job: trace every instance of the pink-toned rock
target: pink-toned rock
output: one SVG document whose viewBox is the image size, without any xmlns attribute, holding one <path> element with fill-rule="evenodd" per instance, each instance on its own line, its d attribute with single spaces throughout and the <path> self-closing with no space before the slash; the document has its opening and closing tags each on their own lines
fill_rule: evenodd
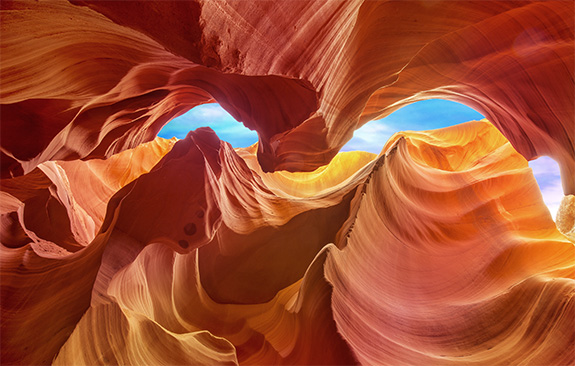
<svg viewBox="0 0 575 366">
<path fill-rule="evenodd" d="M 561 1 L 528 2 L 332 1 L 264 2 L 188 1 L 6 1 L 1 4 L 0 256 L 1 364 L 224 364 L 563 365 L 575 363 L 574 247 L 572 241 L 572 196 L 565 197 L 556 226 L 545 207 L 527 161 L 544 154 L 559 161 L 565 194 L 575 193 L 573 54 L 574 46 L 574 3 Z M 386 143 L 380 156 L 363 152 L 337 153 L 359 126 L 414 101 L 437 97 L 464 102 L 489 118 L 435 131 L 398 133 Z M 235 150 L 208 128 L 197 129 L 180 141 L 155 138 L 162 125 L 194 106 L 217 101 L 238 120 L 259 133 L 259 143 Z"/>
</svg>

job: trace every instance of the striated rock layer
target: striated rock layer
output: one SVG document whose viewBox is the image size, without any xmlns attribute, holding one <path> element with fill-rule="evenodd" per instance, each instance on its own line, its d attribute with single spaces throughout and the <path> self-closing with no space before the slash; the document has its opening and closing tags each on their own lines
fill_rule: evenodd
<svg viewBox="0 0 575 366">
<path fill-rule="evenodd" d="M 2 1 L 0 28 L 1 125 L 0 248 L 1 364 L 168 364 L 569 365 L 575 363 L 575 249 L 573 239 L 575 195 L 574 30 L 572 2 L 299 1 L 293 2 L 158 1 Z M 464 102 L 489 118 L 435 131 L 396 133 L 378 155 L 361 152 L 336 153 L 359 126 L 414 101 L 436 97 Z M 216 101 L 261 137 L 257 145 L 235 150 L 208 128 L 198 128 L 181 141 L 154 138 L 164 123 L 194 106 Z M 561 166 L 565 197 L 554 225 L 526 161 L 541 155 L 553 156 Z"/>
<path fill-rule="evenodd" d="M 2 335 L 2 360 L 10 364 L 207 364 L 220 363 L 263 364 L 571 364 L 574 360 L 574 332 L 575 247 L 558 231 L 543 202 L 527 162 L 488 121 L 482 121 L 429 132 L 395 134 L 378 157 L 360 152 L 340 153 L 329 166 L 312 173 L 264 173 L 256 168 L 255 147 L 234 150 L 208 129 L 199 129 L 173 145 L 162 139 L 103 161 L 49 162 L 26 176 L 3 181 L 3 233 L 14 233 L 2 247 Z M 102 224 L 93 235 L 74 229 L 79 221 Z M 105 199 L 109 201 L 104 219 L 99 219 L 99 210 L 82 209 Z M 69 230 L 69 236 L 53 237 L 43 226 Z M 74 199 L 77 186 L 94 194 Z M 123 165 L 123 170 L 104 169 L 104 164 Z M 145 164 L 159 161 L 147 174 Z M 142 157 L 129 166 L 124 163 L 138 155 Z M 48 210 L 38 210 L 36 202 L 42 202 Z M 291 188 L 300 186 L 300 197 Z"/>
<path fill-rule="evenodd" d="M 11 1 L 2 3 L 1 23 L 2 177 L 10 177 L 29 172 L 46 160 L 109 156 L 152 139 L 164 123 L 189 108 L 214 99 L 248 127 L 259 131 L 258 159 L 264 170 L 310 171 L 328 162 L 359 126 L 376 117 L 386 115 L 409 102 L 436 97 L 462 102 L 482 112 L 511 142 L 516 150 L 528 159 L 547 154 L 559 162 L 566 194 L 575 194 L 574 121 L 574 4 L 569 1 L 468 1 L 460 2 L 422 1 L 349 1 L 247 2 L 204 1 L 71 1 Z"/>
</svg>

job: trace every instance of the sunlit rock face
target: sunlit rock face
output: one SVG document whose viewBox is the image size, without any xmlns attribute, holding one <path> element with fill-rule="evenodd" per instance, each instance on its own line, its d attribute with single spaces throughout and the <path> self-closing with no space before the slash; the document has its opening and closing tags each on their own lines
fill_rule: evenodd
<svg viewBox="0 0 575 366">
<path fill-rule="evenodd" d="M 1 3 L 1 184 L 0 188 L 1 364 L 169 364 L 566 365 L 575 364 L 575 251 L 572 239 L 575 213 L 574 12 L 573 2 L 314 1 L 310 2 L 138 1 L 7 1 Z M 362 124 L 412 102 L 433 97 L 465 102 L 488 118 L 435 131 L 398 133 L 383 145 L 381 153 L 336 153 Z M 259 131 L 259 144 L 236 150 L 205 127 L 178 141 L 154 138 L 166 122 L 196 105 L 216 101 L 248 127 Z M 526 161 L 542 155 L 552 156 L 561 166 L 565 197 L 554 225 Z"/>
</svg>

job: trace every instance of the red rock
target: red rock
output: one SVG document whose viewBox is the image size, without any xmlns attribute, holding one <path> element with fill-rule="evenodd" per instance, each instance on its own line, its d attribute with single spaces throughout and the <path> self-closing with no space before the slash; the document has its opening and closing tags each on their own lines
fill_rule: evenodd
<svg viewBox="0 0 575 366">
<path fill-rule="evenodd" d="M 298 2 L 296 10 L 291 3 L 241 5 L 230 3 L 164 1 L 160 4 L 79 1 L 77 6 L 61 3 L 9 3 L 3 12 L 2 112 L 3 116 L 3 177 L 31 171 L 37 164 L 47 160 L 110 155 L 153 138 L 162 125 L 184 110 L 214 98 L 250 128 L 258 128 L 261 138 L 259 160 L 265 170 L 309 171 L 328 162 L 350 137 L 353 130 L 375 116 L 388 114 L 406 103 L 436 96 L 466 103 L 485 114 L 527 159 L 549 154 L 560 163 L 566 194 L 574 193 L 573 127 L 573 3 L 558 1 L 528 3 L 492 2 L 464 2 L 443 6 L 441 2 Z M 31 119 L 43 121 L 35 126 L 49 126 L 36 131 Z M 59 33 L 50 32 L 57 21 Z"/>
<path fill-rule="evenodd" d="M 1 364 L 201 364 L 505 364 L 562 365 L 575 363 L 574 248 L 572 240 L 572 195 L 565 198 L 555 227 L 526 161 L 546 154 L 559 161 L 565 194 L 575 194 L 573 51 L 573 3 L 560 1 L 530 2 L 369 2 L 77 1 L 41 2 L 15 1 L 1 3 L 1 125 L 0 246 Z M 489 119 L 434 131 L 396 133 L 378 156 L 362 152 L 336 154 L 359 126 L 414 101 L 437 97 L 462 102 L 485 114 Z M 257 145 L 235 150 L 208 128 L 198 129 L 179 141 L 154 138 L 164 124 L 194 106 L 215 101 L 261 137 Z"/>
</svg>

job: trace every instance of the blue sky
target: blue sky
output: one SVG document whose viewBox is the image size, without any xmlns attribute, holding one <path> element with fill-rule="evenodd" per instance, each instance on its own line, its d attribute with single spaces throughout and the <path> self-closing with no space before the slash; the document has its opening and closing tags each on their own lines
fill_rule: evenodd
<svg viewBox="0 0 575 366">
<path fill-rule="evenodd" d="M 479 120 L 485 117 L 472 109 L 462 104 L 445 100 L 432 99 L 413 103 L 402 108 L 382 119 L 369 122 L 354 132 L 354 136 L 341 150 L 346 151 L 362 150 L 379 154 L 384 144 L 394 133 L 409 130 L 416 131 L 437 129 L 473 120 Z"/>
<path fill-rule="evenodd" d="M 354 132 L 354 137 L 343 147 L 341 151 L 363 150 L 378 154 L 387 140 L 396 132 L 408 130 L 427 130 L 441 128 L 473 120 L 478 120 L 484 118 L 480 113 L 464 105 L 454 102 L 443 100 L 435 99 L 416 102 L 402 108 L 385 118 L 369 122 Z M 220 139 L 228 142 L 234 147 L 247 147 L 256 142 L 258 138 L 257 133 L 246 128 L 216 103 L 201 105 L 174 119 L 165 126 L 158 135 L 164 138 L 176 137 L 180 139 L 184 138 L 189 131 L 204 126 L 209 126 L 216 132 Z M 547 157 L 542 157 L 536 160 L 529 162 L 542 193 L 543 198 L 554 219 L 563 194 L 561 186 L 559 168 L 555 161 Z"/>
<path fill-rule="evenodd" d="M 181 139 L 185 138 L 188 132 L 202 126 L 209 126 L 214 130 L 220 139 L 229 142 L 234 148 L 241 147 L 247 147 L 257 142 L 258 138 L 257 133 L 246 128 L 242 123 L 238 123 L 233 117 L 218 104 L 212 103 L 198 106 L 171 121 L 163 127 L 158 136 L 168 139 L 174 137 Z"/>
</svg>

